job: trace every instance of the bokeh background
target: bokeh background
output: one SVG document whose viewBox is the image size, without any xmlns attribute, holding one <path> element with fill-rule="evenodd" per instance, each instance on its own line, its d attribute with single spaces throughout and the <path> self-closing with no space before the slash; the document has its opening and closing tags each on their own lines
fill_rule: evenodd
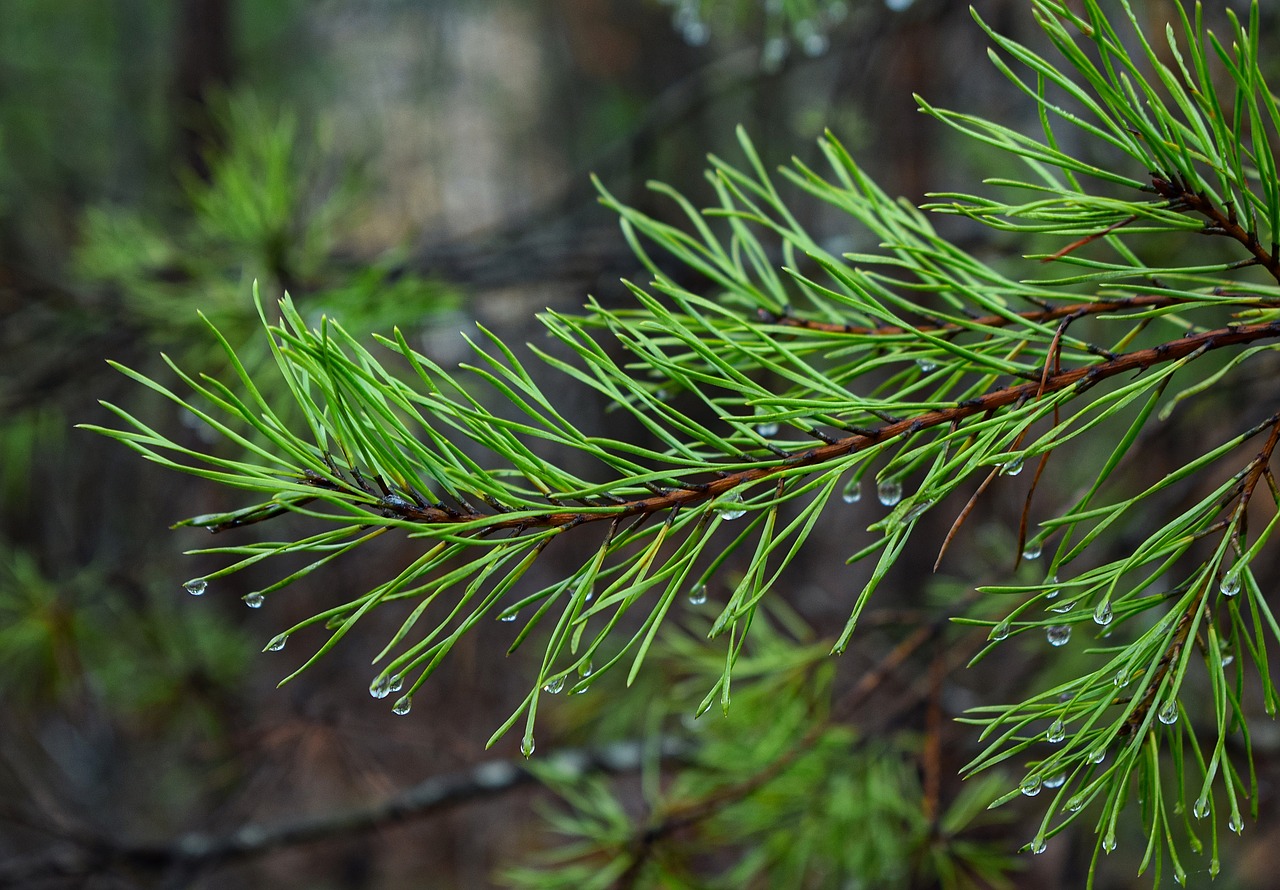
<svg viewBox="0 0 1280 890">
<path fill-rule="evenodd" d="M 215 583 L 197 600 L 181 584 L 221 564 L 183 551 L 209 545 L 204 531 L 167 529 L 183 517 L 241 507 L 236 494 L 173 475 L 72 424 L 110 422 L 99 398 L 126 406 L 172 436 L 199 444 L 209 432 L 107 366 L 106 358 L 162 375 L 161 352 L 187 368 L 223 374 L 227 365 L 196 314 L 204 311 L 252 363 L 267 360 L 250 293 L 256 279 L 268 301 L 289 290 L 309 319 L 328 313 L 361 335 L 399 325 L 442 365 L 467 355 L 460 333 L 480 322 L 515 344 L 536 335 L 534 311 L 626 299 L 619 278 L 642 275 L 611 214 L 596 202 L 592 172 L 621 200 L 676 220 L 676 208 L 644 188 L 652 178 L 706 201 L 705 154 L 741 159 L 733 129 L 741 123 L 771 166 L 795 156 L 817 163 L 816 139 L 830 127 L 889 192 L 920 202 L 927 191 L 969 186 L 1001 164 L 917 112 L 912 96 L 1034 127 L 1033 108 L 986 63 L 986 41 L 965 4 L 933 0 L 709 3 L 701 15 L 691 5 L 630 0 L 3 0 L 0 4 L 0 886 L 480 887 L 548 842 L 528 786 L 407 820 L 178 872 L 117 854 L 120 848 L 365 806 L 430 777 L 517 755 L 515 736 L 485 752 L 487 737 L 525 695 L 533 661 L 504 655 L 511 631 L 497 626 L 467 640 L 402 718 L 369 697 L 370 657 L 391 627 L 375 618 L 295 683 L 275 687 L 307 655 L 302 645 L 262 654 L 273 635 L 326 603 L 367 589 L 413 550 L 403 542 L 360 554 L 251 612 L 238 597 L 274 576 L 251 572 Z M 931 602 L 1008 572 L 1019 508 L 993 497 L 982 525 L 940 581 L 925 572 L 932 555 L 901 566 L 864 641 L 840 662 L 837 682 L 849 690 L 903 640 Z M 951 717 L 972 703 L 1006 700 L 1048 655 L 1011 649 L 1013 660 L 968 673 L 951 670 L 913 699 L 938 653 L 914 651 L 850 719 L 866 732 L 924 729 L 931 702 Z M 848 612 L 848 534 L 870 520 L 851 509 L 848 528 L 824 527 L 783 595 L 820 637 L 837 633 Z M 1017 886 L 1080 886 L 1089 838 L 1059 844 L 1010 878 Z M 1270 886 L 1274 818 L 1239 844 L 1224 886 Z M 1036 44 L 1036 27 L 1024 0 L 979 0 L 982 17 L 1005 33 Z M 568 702 L 539 731 L 539 751 L 590 742 Z M 795 212 L 835 245 L 858 243 L 846 220 L 802 201 Z M 1018 244 L 957 229 L 990 258 L 1017 257 Z M 1147 886 L 1128 857 L 1105 873 L 1103 886 Z M 590 423 L 608 407 L 570 391 L 566 410 Z M 956 767 L 973 741 L 952 727 L 943 737 Z M 1136 4 L 1152 22 L 1169 20 L 1172 0 Z M 996 835 L 1011 851 L 1028 838 Z"/>
</svg>

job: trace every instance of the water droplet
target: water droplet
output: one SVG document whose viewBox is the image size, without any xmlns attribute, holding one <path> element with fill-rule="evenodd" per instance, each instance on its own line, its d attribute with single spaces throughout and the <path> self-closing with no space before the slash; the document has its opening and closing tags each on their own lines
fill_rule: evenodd
<svg viewBox="0 0 1280 890">
<path fill-rule="evenodd" d="M 1088 761 L 1092 764 L 1099 764 L 1106 758 L 1106 751 L 1105 747 L 1100 747 L 1090 752 L 1087 756 Z"/>
<path fill-rule="evenodd" d="M 1211 859 L 1209 867 L 1209 873 L 1212 878 L 1216 878 L 1220 871 L 1220 860 L 1216 857 Z"/>
<path fill-rule="evenodd" d="M 1054 574 L 1045 579 L 1044 586 L 1052 588 L 1045 595 L 1045 599 L 1054 599 L 1060 594 L 1060 590 L 1055 587 L 1059 582 L 1058 576 Z"/>
<path fill-rule="evenodd" d="M 392 709 L 394 714 L 403 716 L 409 713 L 411 709 L 411 695 L 405 695 L 396 701 Z"/>
<path fill-rule="evenodd" d="M 391 678 L 388 687 L 388 692 L 391 693 L 399 692 L 403 687 L 404 679 L 402 675 L 397 674 Z"/>
<path fill-rule="evenodd" d="M 371 682 L 369 689 L 370 695 L 377 699 L 383 699 L 390 693 L 390 678 L 385 675 L 380 675 Z"/>
<path fill-rule="evenodd" d="M 1066 645 L 1070 639 L 1072 629 L 1070 625 L 1052 625 L 1046 628 L 1046 637 L 1051 646 L 1060 647 Z"/>
<path fill-rule="evenodd" d="M 593 661 L 589 660 L 578 668 L 579 675 L 582 677 L 589 677 L 594 671 Z"/>
<path fill-rule="evenodd" d="M 1042 784 L 1041 779 L 1037 776 L 1033 775 L 1024 779 L 1020 786 L 1021 793 L 1025 796 L 1032 797 L 1038 795 L 1041 790 Z"/>
<path fill-rule="evenodd" d="M 692 46 L 703 46 L 709 41 L 710 33 L 710 28 L 705 22 L 699 21 L 694 21 L 686 24 L 681 30 L 681 34 L 686 43 Z"/>
<path fill-rule="evenodd" d="M 276 636 L 267 644 L 266 651 L 274 652 L 282 650 L 285 646 L 289 638 L 289 634 L 283 633 Z"/>
<path fill-rule="evenodd" d="M 830 41 L 828 37 L 825 33 L 815 32 L 805 36 L 802 42 L 802 46 L 805 53 L 811 57 L 816 57 L 821 55 L 827 51 L 830 45 Z"/>
<path fill-rule="evenodd" d="M 1026 560 L 1034 560 L 1039 558 L 1042 553 L 1042 543 L 1036 539 L 1026 544 L 1021 556 Z"/>
<path fill-rule="evenodd" d="M 1180 868 L 1175 866 L 1174 881 L 1181 886 L 1186 884 L 1186 872 Z"/>
<path fill-rule="evenodd" d="M 706 584 L 702 582 L 698 582 L 690 591 L 688 595 L 688 600 L 690 604 L 696 606 L 704 604 L 707 600 L 707 589 Z"/>
<path fill-rule="evenodd" d="M 885 5 L 890 11 L 897 12 L 903 12 L 910 8 L 913 4 L 915 0 L 885 0 Z"/>
<path fill-rule="evenodd" d="M 499 621 L 506 623 L 515 622 L 519 616 L 518 610 L 499 615 Z"/>
<path fill-rule="evenodd" d="M 1240 570 L 1236 568 L 1231 568 L 1222 578 L 1220 585 L 1220 590 L 1223 596 L 1228 597 L 1233 597 L 1238 594 L 1241 587 Z"/>
<path fill-rule="evenodd" d="M 911 505 L 906 511 L 903 517 L 903 522 L 909 522 L 915 520 L 929 509 L 933 502 L 930 500 L 922 500 Z"/>
<path fill-rule="evenodd" d="M 535 740 L 532 734 L 527 734 L 522 738 L 520 746 L 520 752 L 526 759 L 531 757 L 535 749 Z"/>
<path fill-rule="evenodd" d="M 746 509 L 742 506 L 743 500 L 741 494 L 735 491 L 725 495 L 715 502 L 715 509 L 720 512 L 722 518 L 727 521 L 735 520 L 745 515 Z"/>
<path fill-rule="evenodd" d="M 859 502 L 862 497 L 861 479 L 853 479 L 847 484 L 842 493 L 842 499 L 847 504 L 853 504 Z"/>
<path fill-rule="evenodd" d="M 761 436 L 767 438 L 773 437 L 778 434 L 780 427 L 779 423 L 775 421 L 762 421 L 755 426 L 756 432 Z M 757 409 L 756 414 L 764 413 Z"/>
<path fill-rule="evenodd" d="M 1222 653 L 1221 660 L 1221 664 L 1224 668 L 1230 665 L 1234 662 L 1235 658 L 1234 654 L 1229 651 Z"/>
<path fill-rule="evenodd" d="M 1077 812 L 1083 808 L 1085 804 L 1085 800 L 1084 796 L 1078 794 L 1069 799 L 1067 805 L 1067 809 L 1071 812 Z"/>
<path fill-rule="evenodd" d="M 1113 681 L 1114 685 L 1118 688 L 1125 688 L 1129 683 L 1131 678 L 1127 669 L 1122 668 L 1117 673 Z"/>
<path fill-rule="evenodd" d="M 788 55 L 790 50 L 789 43 L 785 37 L 776 36 L 770 38 L 765 42 L 762 53 L 761 62 L 762 68 L 766 71 L 777 71 Z"/>
<path fill-rule="evenodd" d="M 1069 612 L 1073 610 L 1075 606 L 1075 602 L 1064 602 L 1059 604 L 1058 604 L 1050 609 L 1051 612 L 1060 614 Z"/>
<path fill-rule="evenodd" d="M 1104 837 L 1101 844 L 1103 851 L 1109 854 L 1116 849 L 1117 845 L 1114 833 L 1109 831 Z"/>
<path fill-rule="evenodd" d="M 1200 797 L 1194 802 L 1192 811 L 1194 816 L 1198 819 L 1203 819 L 1207 817 L 1211 810 L 1207 797 Z"/>
<path fill-rule="evenodd" d="M 1162 724 L 1171 725 L 1177 721 L 1178 717 L 1178 709 L 1176 700 L 1170 700 L 1163 705 L 1157 713 L 1157 718 Z"/>
<path fill-rule="evenodd" d="M 1228 826 L 1232 831 L 1238 834 L 1242 834 L 1244 826 L 1244 822 L 1242 817 L 1238 811 L 1234 811 L 1229 819 Z"/>
<path fill-rule="evenodd" d="M 252 609 L 257 609 L 261 608 L 265 601 L 264 595 L 258 593 L 250 593 L 241 598 L 246 606 Z"/>
<path fill-rule="evenodd" d="M 1013 477 L 1020 474 L 1024 467 L 1024 457 L 1020 455 L 1001 465 L 1000 470 L 1000 475 Z"/>
<path fill-rule="evenodd" d="M 1101 626 L 1106 626 L 1112 623 L 1113 617 L 1113 613 L 1109 601 L 1102 601 L 1095 609 L 1093 615 L 1093 619 L 1095 623 Z"/>
<path fill-rule="evenodd" d="M 549 680 L 543 687 L 543 691 L 549 694 L 558 694 L 563 690 L 565 683 L 565 678 L 562 676 Z"/>
<path fill-rule="evenodd" d="M 937 364 L 932 360 L 924 358 L 919 358 L 915 362 L 920 371 L 924 373 L 929 373 L 937 369 Z"/>
<path fill-rule="evenodd" d="M 1066 781 L 1066 773 L 1059 773 L 1044 780 L 1044 787 L 1048 789 L 1056 789 L 1062 786 Z"/>
<path fill-rule="evenodd" d="M 1052 744 L 1057 744 L 1062 742 L 1066 736 L 1065 725 L 1061 719 L 1056 719 L 1050 726 L 1046 733 L 1046 741 Z M 1048 786 L 1052 788 L 1057 786 Z"/>
<path fill-rule="evenodd" d="M 993 627 L 989 635 L 989 640 L 994 641 L 1001 641 L 1005 639 L 1009 636 L 1011 627 L 1008 619 L 1004 619 Z"/>
<path fill-rule="evenodd" d="M 1033 855 L 1037 855 L 1045 852 L 1047 845 L 1046 841 L 1042 836 L 1038 836 L 1032 843 L 1030 848 Z"/>
<path fill-rule="evenodd" d="M 197 578 L 185 582 L 183 586 L 186 591 L 193 596 L 200 596 L 204 594 L 208 587 L 208 582 L 202 578 Z"/>
<path fill-rule="evenodd" d="M 900 481 L 895 479 L 887 479 L 879 482 L 877 486 L 877 497 L 881 504 L 888 507 L 892 507 L 899 503 L 902 497 L 902 485 Z"/>
</svg>

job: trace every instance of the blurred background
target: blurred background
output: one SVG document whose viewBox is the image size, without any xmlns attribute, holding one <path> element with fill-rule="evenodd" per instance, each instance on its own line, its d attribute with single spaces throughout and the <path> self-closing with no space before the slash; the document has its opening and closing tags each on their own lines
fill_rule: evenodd
<svg viewBox="0 0 1280 890">
<path fill-rule="evenodd" d="M 165 845 L 373 806 L 426 779 L 517 756 L 518 733 L 485 752 L 483 743 L 523 697 L 536 666 L 523 654 L 503 658 L 511 629 L 496 626 L 468 639 L 402 717 L 369 696 L 370 657 L 393 626 L 374 617 L 298 681 L 275 688 L 306 656 L 303 645 L 263 654 L 267 641 L 300 618 L 366 589 L 414 551 L 404 542 L 365 552 L 250 612 L 238 597 L 276 576 L 249 572 L 216 583 L 195 599 L 181 585 L 221 564 L 183 551 L 208 545 L 206 532 L 167 527 L 186 516 L 243 507 L 235 493 L 165 471 L 71 424 L 111 422 L 99 399 L 121 404 L 173 437 L 200 444 L 209 431 L 107 366 L 106 358 L 162 376 L 161 352 L 186 369 L 225 375 L 228 365 L 196 313 L 202 311 L 227 335 L 252 370 L 269 360 L 250 294 L 255 279 L 268 303 L 288 290 L 309 319 L 331 314 L 360 337 L 398 325 L 443 366 L 467 355 L 460 333 L 480 322 L 514 344 L 535 336 L 534 311 L 626 299 L 619 278 L 644 275 L 589 181 L 593 172 L 620 200 L 676 221 L 677 209 L 644 188 L 654 178 L 703 203 L 711 196 L 702 174 L 706 153 L 741 160 L 733 129 L 741 123 L 771 167 L 795 156 L 820 166 L 815 140 L 829 127 L 889 192 L 910 199 L 975 183 L 998 163 L 917 112 L 913 97 L 1034 127 L 1033 108 L 986 63 L 986 40 L 964 4 L 931 0 L 657 2 L 653 0 L 99 0 L 4 0 L 0 5 L 0 887 L 485 887 L 550 843 L 528 785 L 300 842 L 175 867 Z M 833 683 L 858 704 L 840 717 L 863 734 L 928 735 L 946 768 L 924 795 L 951 798 L 974 741 L 947 719 L 973 703 L 1008 700 L 1047 655 L 1025 650 L 1022 663 L 959 670 L 970 653 L 941 632 L 903 648 L 928 606 L 1009 571 L 1020 498 L 992 499 L 982 528 L 940 581 L 918 559 L 897 572 L 860 644 L 839 662 Z M 848 616 L 845 529 L 823 529 L 783 597 L 817 640 L 830 640 Z M 1068 838 L 1008 875 L 1016 886 L 1080 886 L 1092 839 Z M 561 702 L 539 731 L 538 753 L 599 742 L 603 700 Z M 1035 45 L 1039 35 L 1025 0 L 981 0 L 975 7 L 998 30 Z M 1246 836 L 1225 886 L 1268 886 L 1267 827 Z M 831 211 L 798 201 L 795 213 L 836 245 L 861 238 Z M 1002 823 L 981 835 L 992 850 L 1009 854 L 1030 838 Z M 1101 886 L 1135 886 L 1136 852 L 1106 870 Z M 1017 256 L 1020 246 L 960 231 L 991 257 Z M 594 419 L 605 409 L 586 394 L 566 393 L 568 412 Z M 1160 24 L 1171 18 L 1172 0 L 1135 4 Z M 624 739 L 644 729 L 617 716 L 604 735 Z"/>
</svg>

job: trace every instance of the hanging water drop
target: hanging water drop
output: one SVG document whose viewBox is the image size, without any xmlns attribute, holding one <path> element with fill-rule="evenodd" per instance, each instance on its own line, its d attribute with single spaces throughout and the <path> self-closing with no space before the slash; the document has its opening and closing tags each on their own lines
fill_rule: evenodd
<svg viewBox="0 0 1280 890">
<path fill-rule="evenodd" d="M 1030 849 L 1033 855 L 1037 855 L 1045 852 L 1047 845 L 1046 841 L 1042 836 L 1038 836 L 1031 844 Z"/>
<path fill-rule="evenodd" d="M 1042 785 L 1041 779 L 1037 776 L 1033 775 L 1028 777 L 1023 780 L 1020 786 L 1020 791 L 1024 796 L 1033 797 L 1040 793 Z"/>
<path fill-rule="evenodd" d="M 1006 618 L 993 627 L 989 635 L 989 640 L 998 642 L 1004 640 L 1009 636 L 1011 628 L 1009 620 Z"/>
<path fill-rule="evenodd" d="M 1054 574 L 1045 579 L 1044 585 L 1051 588 L 1045 595 L 1045 599 L 1054 599 L 1060 594 L 1060 590 L 1056 586 L 1059 582 L 1058 576 Z"/>
<path fill-rule="evenodd" d="M 388 687 L 388 693 L 393 693 L 398 692 L 402 689 L 404 681 L 403 675 L 398 674 L 391 677 Z"/>
<path fill-rule="evenodd" d="M 579 667 L 578 671 L 580 676 L 585 678 L 591 676 L 594 671 L 593 662 L 589 660 Z"/>
<path fill-rule="evenodd" d="M 925 358 L 916 359 L 916 364 L 922 373 L 929 373 L 933 371 L 937 368 L 937 364 L 932 360 Z"/>
<path fill-rule="evenodd" d="M 1020 455 L 1001 465 L 1000 470 L 1000 475 L 1007 476 L 1017 476 L 1022 472 L 1024 465 L 1024 457 Z"/>
<path fill-rule="evenodd" d="M 183 584 L 184 589 L 192 596 L 201 596 L 207 591 L 208 583 L 204 578 L 198 578 L 187 581 Z"/>
<path fill-rule="evenodd" d="M 1050 789 L 1056 789 L 1065 784 L 1067 778 L 1065 773 L 1059 773 L 1045 779 L 1043 783 L 1045 788 Z"/>
<path fill-rule="evenodd" d="M 1022 558 L 1028 561 L 1038 559 L 1042 553 L 1042 543 L 1036 539 L 1027 543 L 1022 553 Z"/>
<path fill-rule="evenodd" d="M 691 605 L 698 606 L 704 604 L 707 600 L 707 588 L 705 582 L 698 582 L 691 589 L 688 595 L 688 600 Z"/>
<path fill-rule="evenodd" d="M 1050 609 L 1051 612 L 1060 614 L 1069 612 L 1073 610 L 1075 606 L 1074 602 L 1064 602 L 1055 606 Z"/>
<path fill-rule="evenodd" d="M 761 421 L 755 426 L 755 430 L 761 437 L 770 438 L 776 436 L 780 428 L 779 423 L 775 421 Z M 755 414 L 759 415 L 763 413 L 758 408 Z"/>
<path fill-rule="evenodd" d="M 885 5 L 890 11 L 897 12 L 903 12 L 910 8 L 913 4 L 915 0 L 885 0 Z"/>
<path fill-rule="evenodd" d="M 879 482 L 877 486 L 877 497 L 881 504 L 887 507 L 892 507 L 899 503 L 902 497 L 902 485 L 900 481 L 895 479 L 887 479 Z"/>
<path fill-rule="evenodd" d="M 1233 811 L 1228 823 L 1228 827 L 1237 834 L 1242 834 L 1244 826 L 1243 818 L 1238 811 Z"/>
<path fill-rule="evenodd" d="M 535 749 L 535 741 L 532 734 L 527 734 L 521 739 L 520 750 L 521 753 L 526 759 L 531 757 Z"/>
<path fill-rule="evenodd" d="M 258 593 L 250 593 L 241 598 L 246 606 L 252 609 L 257 609 L 261 608 L 265 601 L 264 595 Z"/>
<path fill-rule="evenodd" d="M 407 715 L 411 709 L 411 695 L 405 695 L 396 701 L 392 709 L 393 713 L 400 716 Z"/>
<path fill-rule="evenodd" d="M 1067 805 L 1067 809 L 1071 812 L 1077 812 L 1083 808 L 1085 804 L 1085 799 L 1083 795 L 1078 794 L 1069 799 Z"/>
<path fill-rule="evenodd" d="M 1113 613 L 1109 601 L 1102 601 L 1095 609 L 1093 615 L 1093 619 L 1095 623 L 1101 626 L 1105 626 L 1110 625 L 1113 619 Z"/>
<path fill-rule="evenodd" d="M 1199 797 L 1193 805 L 1192 812 L 1197 819 L 1205 819 L 1209 814 L 1211 808 L 1207 797 Z"/>
<path fill-rule="evenodd" d="M 1114 685 L 1118 688 L 1124 688 L 1129 684 L 1130 680 L 1128 669 L 1121 668 L 1117 673 L 1113 681 Z"/>
<path fill-rule="evenodd" d="M 842 500 L 847 504 L 853 504 L 859 502 L 862 497 L 861 479 L 853 479 L 847 484 L 842 493 Z"/>
<path fill-rule="evenodd" d="M 1116 850 L 1117 844 L 1114 832 L 1109 831 L 1104 837 L 1101 843 L 1102 849 L 1108 854 Z"/>
<path fill-rule="evenodd" d="M 369 689 L 370 695 L 376 699 L 383 699 L 390 693 L 390 678 L 385 675 L 380 675 L 371 682 Z"/>
<path fill-rule="evenodd" d="M 273 652 L 282 650 L 285 646 L 289 637 L 288 633 L 283 633 L 274 637 L 267 645 L 265 651 L 269 651 Z"/>
<path fill-rule="evenodd" d="M 742 517 L 746 512 L 741 494 L 737 492 L 730 492 L 718 500 L 715 504 L 715 508 L 724 520 L 729 521 Z"/>
<path fill-rule="evenodd" d="M 565 678 L 562 676 L 549 680 L 543 687 L 543 691 L 549 694 L 558 694 L 563 690 L 565 683 Z"/>
<path fill-rule="evenodd" d="M 1104 747 L 1100 747 L 1090 752 L 1087 756 L 1088 761 L 1092 764 L 1099 764 L 1106 758 L 1106 750 Z"/>
<path fill-rule="evenodd" d="M 1176 700 L 1170 700 L 1163 705 L 1157 713 L 1157 718 L 1162 724 L 1171 725 L 1177 721 L 1178 717 L 1178 709 Z"/>
<path fill-rule="evenodd" d="M 1057 744 L 1062 742 L 1066 736 L 1065 725 L 1061 719 L 1056 719 L 1050 726 L 1046 732 L 1046 741 L 1052 744 Z M 1057 786 L 1048 786 L 1052 788 Z"/>
<path fill-rule="evenodd" d="M 518 609 L 499 616 L 499 621 L 506 623 L 514 622 L 518 619 L 519 615 Z"/>
<path fill-rule="evenodd" d="M 1069 642 L 1072 630 L 1071 625 L 1052 625 L 1046 628 L 1046 637 L 1051 646 L 1057 647 L 1061 647 L 1065 645 Z"/>
<path fill-rule="evenodd" d="M 1220 584 L 1220 590 L 1223 596 L 1228 597 L 1235 597 L 1239 592 L 1241 584 L 1240 571 L 1238 568 L 1232 568 L 1223 577 Z"/>
</svg>

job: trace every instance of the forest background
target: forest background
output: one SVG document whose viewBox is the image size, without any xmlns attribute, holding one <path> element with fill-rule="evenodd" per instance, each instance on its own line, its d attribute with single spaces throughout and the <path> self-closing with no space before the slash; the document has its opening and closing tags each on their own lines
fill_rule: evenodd
<svg viewBox="0 0 1280 890">
<path fill-rule="evenodd" d="M 144 396 L 103 359 L 158 373 L 162 351 L 189 367 L 216 369 L 219 360 L 195 313 L 200 309 L 247 350 L 260 334 L 250 283 L 271 302 L 287 289 L 307 319 L 330 313 L 358 336 L 399 326 L 442 366 L 464 358 L 463 331 L 479 322 L 514 343 L 533 335 L 533 312 L 628 299 L 619 278 L 646 276 L 590 183 L 593 172 L 619 200 L 660 217 L 675 210 L 644 188 L 652 178 L 705 200 L 705 154 L 739 158 L 734 126 L 742 124 L 768 166 L 817 156 L 816 139 L 829 127 L 888 192 L 911 199 L 977 182 L 990 158 L 917 112 L 913 94 L 1019 126 L 1034 126 L 1034 111 L 985 60 L 987 40 L 962 3 L 812 3 L 813 17 L 795 19 L 746 2 L 706 22 L 669 3 L 611 0 L 259 3 L 231 0 L 14 0 L 0 4 L 0 727 L 0 886 L 148 886 L 173 875 L 159 850 L 196 830 L 214 837 L 328 813 L 372 813 L 356 830 L 205 860 L 180 886 L 396 887 L 485 885 L 550 842 L 533 804 L 547 795 L 524 783 L 394 820 L 376 806 L 432 776 L 470 775 L 478 764 L 520 756 L 515 736 L 483 750 L 494 727 L 519 703 L 535 665 L 523 654 L 500 659 L 511 632 L 501 624 L 469 637 L 403 718 L 369 696 L 368 650 L 388 631 L 377 619 L 286 689 L 275 688 L 305 653 L 259 651 L 313 606 L 283 597 L 259 613 L 239 601 L 253 577 L 240 575 L 192 599 L 181 584 L 215 566 L 182 553 L 205 544 L 198 529 L 166 530 L 180 518 L 238 506 L 199 480 L 172 477 L 73 423 L 106 421 L 97 399 L 138 406 Z M 941 580 L 920 559 L 899 565 L 886 585 L 870 632 L 835 665 L 835 700 L 857 701 L 841 718 L 867 737 L 911 732 L 948 751 L 934 796 L 954 797 L 968 731 L 944 721 L 1045 666 L 1045 647 L 1007 647 L 969 673 L 941 636 L 904 648 L 937 601 L 1007 571 L 1015 547 L 1019 498 L 987 502 L 975 542 Z M 829 639 L 847 617 L 844 532 L 837 526 L 816 533 L 783 598 L 817 639 Z M 604 693 L 559 701 L 542 718 L 537 757 L 596 746 Z M 1267 820 L 1236 842 L 1222 886 L 1269 886 L 1280 820 Z M 1009 874 L 1027 886 L 1075 886 L 1088 855 L 1064 843 Z M 1042 40 L 1023 1 L 989 0 L 974 5 L 994 28 L 1030 45 Z M 366 590 L 382 567 L 367 552 L 291 595 L 320 597 L 328 586 Z M 796 208 L 804 224 L 838 251 L 849 222 L 818 206 Z M 206 431 L 157 401 L 148 419 L 172 436 L 197 441 Z M 1135 858 L 1108 863 L 1102 886 L 1137 886 Z M 974 231 L 970 250 L 1016 256 L 1019 244 Z M 1028 840 L 1002 826 L 988 827 L 983 841 L 1010 854 Z M 1264 768 L 1280 751 L 1280 738 L 1267 726 L 1253 740 Z M 598 417 L 608 406 L 577 395 L 570 416 Z M 1137 4 L 1153 22 L 1173 18 L 1168 0 Z M 1274 14 L 1263 7 L 1264 43 L 1278 36 Z"/>
</svg>

